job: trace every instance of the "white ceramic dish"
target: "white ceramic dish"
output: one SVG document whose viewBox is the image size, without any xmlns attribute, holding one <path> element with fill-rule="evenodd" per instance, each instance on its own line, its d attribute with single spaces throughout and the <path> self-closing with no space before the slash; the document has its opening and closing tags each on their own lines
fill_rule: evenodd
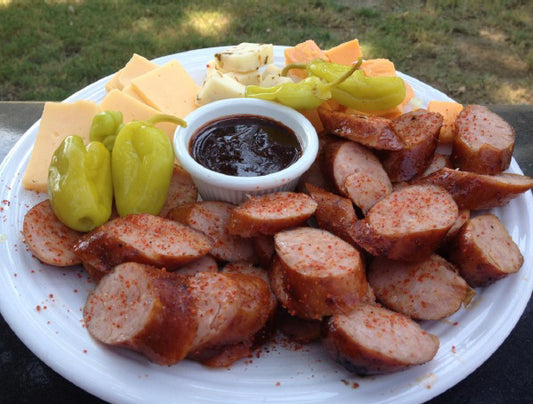
<svg viewBox="0 0 533 404">
<path fill-rule="evenodd" d="M 250 195 L 258 195 L 270 192 L 294 190 L 299 178 L 311 165 L 315 159 L 318 151 L 318 139 L 315 128 L 302 114 L 290 108 L 268 101 L 253 99 L 238 98 L 218 101 L 208 104 L 192 112 L 186 117 L 187 127 L 177 127 L 174 138 L 174 148 L 177 158 L 181 164 L 191 175 L 203 200 L 221 200 L 237 204 L 241 203 Z M 208 123 L 227 116 L 240 115 L 257 115 L 272 119 L 283 124 L 294 131 L 302 148 L 302 155 L 296 162 L 281 171 L 263 176 L 249 177 L 239 177 L 222 174 L 208 169 L 197 162 L 190 154 L 190 146 L 191 140 L 198 130 Z"/>
<path fill-rule="evenodd" d="M 9 153 L 0 167 L 0 199 L 2 208 L 0 224 L 0 311 L 20 339 L 39 357 L 57 372 L 87 391 L 109 402 L 139 402 L 250 403 L 254 402 L 301 403 L 414 403 L 426 401 L 459 382 L 479 366 L 499 347 L 518 321 L 530 297 L 533 286 L 533 200 L 531 192 L 521 195 L 504 208 L 492 210 L 502 219 L 524 256 L 525 262 L 520 272 L 479 291 L 474 302 L 468 309 L 462 309 L 446 321 L 422 323 L 425 329 L 439 336 L 441 345 L 435 359 L 425 365 L 390 375 L 362 379 L 353 375 L 329 359 L 318 344 L 297 350 L 278 345 L 268 345 L 253 359 L 239 361 L 229 369 L 209 369 L 188 360 L 171 367 L 158 366 L 131 352 L 104 347 L 91 339 L 83 326 L 81 310 L 88 292 L 93 286 L 81 268 L 60 269 L 41 264 L 25 249 L 20 232 L 26 211 L 45 196 L 26 191 L 21 187 L 21 178 L 28 161 L 39 123 L 36 122 Z M 197 81 L 201 82 L 206 62 L 223 47 L 186 52 L 157 59 L 160 64 L 176 57 Z M 402 75 L 413 86 L 420 105 L 424 105 L 431 99 L 448 100 L 445 95 L 415 79 Z M 105 93 L 104 87 L 107 77 L 74 94 L 67 101 L 79 99 L 101 100 Z M 282 64 L 282 47 L 275 47 L 276 61 Z M 522 173 L 514 159 L 510 171 Z M 353 389 L 352 383 L 358 383 L 360 387 Z"/>
</svg>

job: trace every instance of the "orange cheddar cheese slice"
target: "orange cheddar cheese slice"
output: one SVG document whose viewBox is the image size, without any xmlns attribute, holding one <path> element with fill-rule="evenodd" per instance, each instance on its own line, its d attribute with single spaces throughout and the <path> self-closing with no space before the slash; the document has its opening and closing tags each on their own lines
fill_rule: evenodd
<svg viewBox="0 0 533 404">
<path fill-rule="evenodd" d="M 445 144 L 453 142 L 454 134 L 454 127 L 456 118 L 463 108 L 462 104 L 452 101 L 441 101 L 433 100 L 428 103 L 427 110 L 431 112 L 435 112 L 440 113 L 443 117 L 443 125 L 442 125 L 439 137 L 439 142 Z"/>
<path fill-rule="evenodd" d="M 135 53 L 120 72 L 118 76 L 118 80 L 120 84 L 120 88 L 123 89 L 127 87 L 131 82 L 135 78 L 140 76 L 152 70 L 156 69 L 158 65 L 150 61 L 144 57 Z"/>
<path fill-rule="evenodd" d="M 161 112 L 183 118 L 196 108 L 195 100 L 199 87 L 183 67 L 177 60 L 173 60 L 159 67 L 133 79 L 131 82 L 132 87 L 143 101 L 150 106 Z"/>
<path fill-rule="evenodd" d="M 47 192 L 48 169 L 53 154 L 62 141 L 69 135 L 77 135 L 81 136 L 86 144 L 89 142 L 89 134 L 92 121 L 95 115 L 102 111 L 99 105 L 90 101 L 77 101 L 72 103 L 46 102 L 44 108 L 35 142 L 32 151 L 29 162 L 22 179 L 22 184 L 24 188 L 39 192 Z"/>
<path fill-rule="evenodd" d="M 347 65 L 351 65 L 361 57 L 363 56 L 362 50 L 361 50 L 358 39 L 353 39 L 353 40 L 345 42 L 327 50 L 324 52 L 331 62 L 339 64 Z"/>
</svg>

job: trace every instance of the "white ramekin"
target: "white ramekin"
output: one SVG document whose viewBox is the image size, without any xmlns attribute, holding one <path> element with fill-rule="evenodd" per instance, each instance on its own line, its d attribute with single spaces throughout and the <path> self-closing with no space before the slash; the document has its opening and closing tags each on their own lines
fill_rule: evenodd
<svg viewBox="0 0 533 404">
<path fill-rule="evenodd" d="M 177 159 L 184 169 L 189 172 L 203 200 L 219 200 L 238 204 L 245 200 L 249 195 L 257 195 L 279 191 L 289 191 L 295 188 L 300 177 L 313 164 L 318 152 L 318 139 L 316 131 L 312 124 L 301 114 L 295 110 L 273 102 L 256 99 L 244 98 L 235 98 L 214 102 L 198 108 L 185 117 L 187 128 L 177 126 L 174 136 L 174 148 Z M 230 176 L 209 170 L 194 160 L 190 153 L 190 143 L 197 130 L 206 124 L 224 117 L 234 115 L 250 115 L 263 116 L 279 122 L 293 130 L 302 146 L 302 155 L 296 162 L 281 171 L 263 176 L 245 177 Z"/>
</svg>

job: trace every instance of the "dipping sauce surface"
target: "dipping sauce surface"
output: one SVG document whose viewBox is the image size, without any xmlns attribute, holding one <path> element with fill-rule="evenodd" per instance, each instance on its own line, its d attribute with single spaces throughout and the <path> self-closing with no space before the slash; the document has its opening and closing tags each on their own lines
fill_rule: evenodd
<svg viewBox="0 0 533 404">
<path fill-rule="evenodd" d="M 191 140 L 191 155 L 199 163 L 209 169 L 223 174 L 242 177 L 261 176 L 280 171 L 294 163 L 302 155 L 302 148 L 293 130 L 278 122 L 267 118 L 253 115 L 236 115 L 223 118 L 207 124 L 198 130 Z"/>
</svg>

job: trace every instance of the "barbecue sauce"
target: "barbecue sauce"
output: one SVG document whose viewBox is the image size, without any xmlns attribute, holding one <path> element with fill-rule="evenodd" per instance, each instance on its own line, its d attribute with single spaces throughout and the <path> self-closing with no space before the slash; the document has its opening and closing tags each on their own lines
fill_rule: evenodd
<svg viewBox="0 0 533 404">
<path fill-rule="evenodd" d="M 302 155 L 302 148 L 293 130 L 282 124 L 269 118 L 253 115 L 233 115 L 209 123 L 200 128 L 192 138 L 190 147 L 192 157 L 200 164 L 213 171 L 232 176 L 244 177 L 261 176 L 277 172 L 293 164 Z"/>
</svg>

